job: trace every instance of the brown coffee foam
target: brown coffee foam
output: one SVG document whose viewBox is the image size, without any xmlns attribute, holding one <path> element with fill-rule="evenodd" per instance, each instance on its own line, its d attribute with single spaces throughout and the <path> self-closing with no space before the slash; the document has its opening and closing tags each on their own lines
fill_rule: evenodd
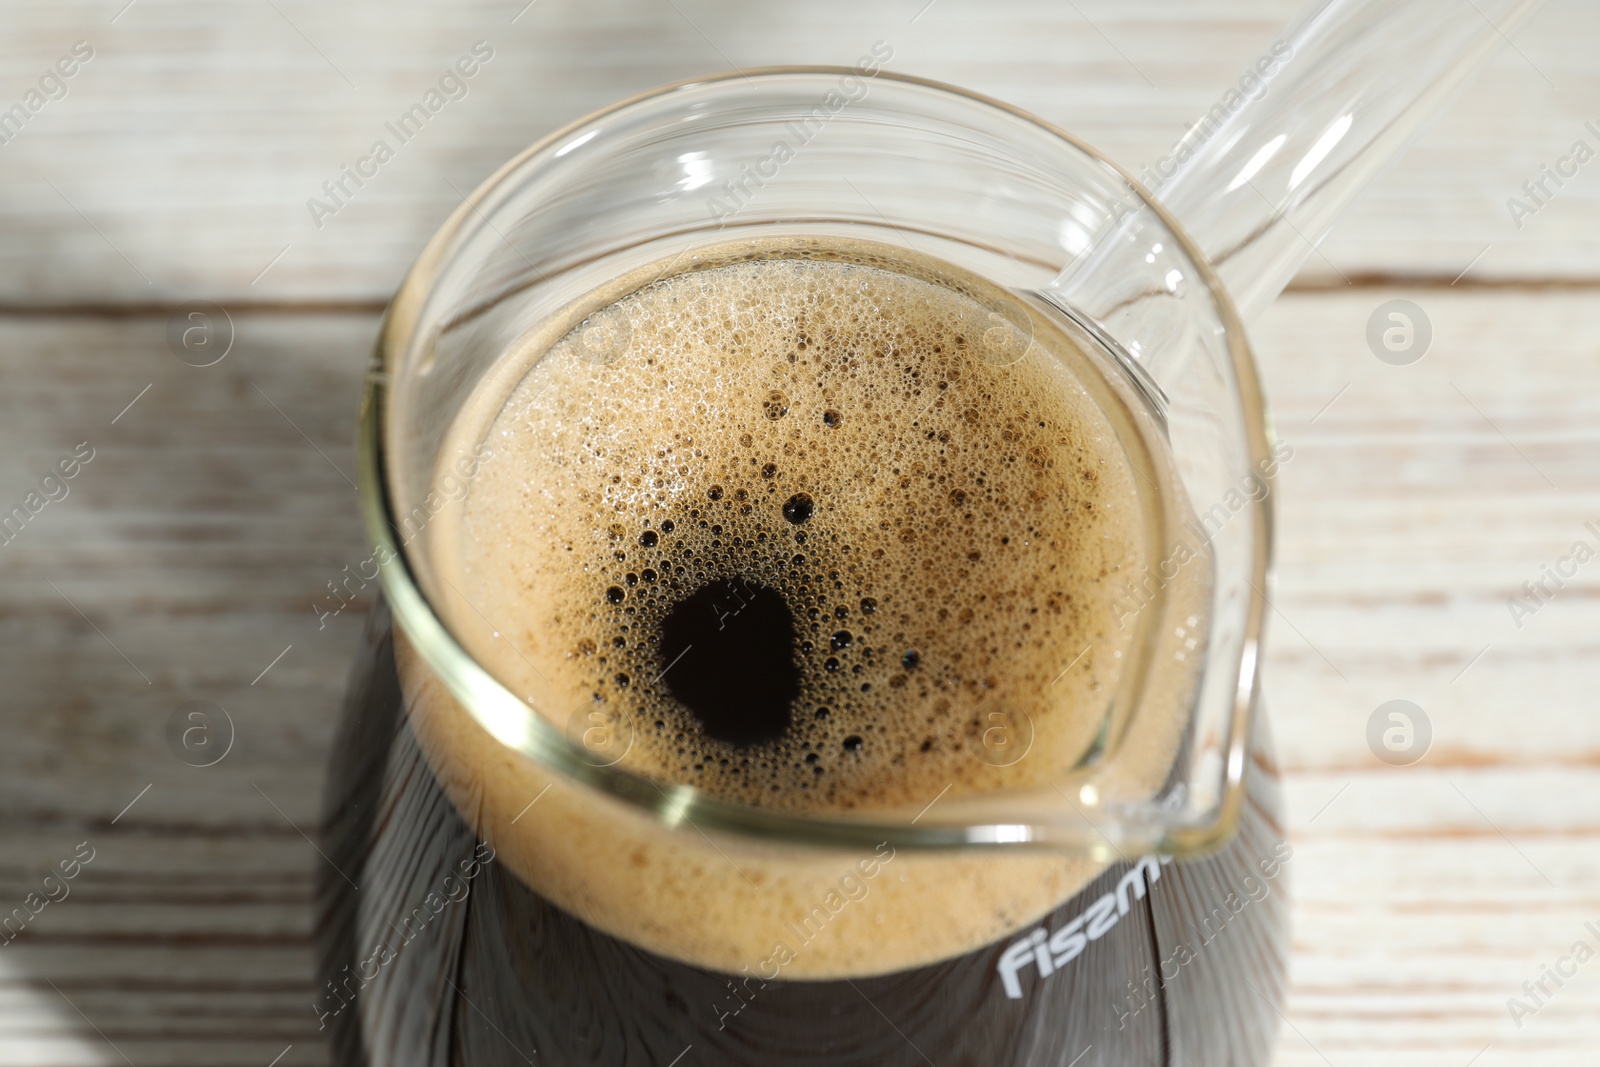
<svg viewBox="0 0 1600 1067">
<path fill-rule="evenodd" d="M 459 422 L 457 446 L 494 448 L 461 510 L 443 514 L 430 547 L 448 585 L 444 614 L 460 640 L 496 676 L 540 708 L 622 710 L 634 729 L 624 766 L 664 782 L 692 785 L 725 799 L 805 810 L 880 809 L 1045 785 L 1062 777 L 1101 730 L 1138 632 L 1111 616 L 1115 584 L 1151 558 L 1150 501 L 1128 456 L 1131 427 L 1108 416 L 1119 401 L 1070 340 L 1001 292 L 929 261 L 870 248 L 786 244 L 709 257 L 675 277 L 641 277 L 582 303 L 509 354 Z M 472 796 L 473 818 L 524 880 L 581 918 L 653 951 L 726 971 L 759 964 L 868 856 L 783 851 L 675 832 L 558 781 L 486 737 L 406 655 L 402 660 L 414 722 L 451 795 Z M 740 574 L 782 591 L 815 646 L 846 625 L 876 654 L 829 673 L 810 655 L 797 710 L 829 707 L 827 721 L 799 713 L 792 737 L 745 750 L 694 737 L 693 720 L 660 686 L 648 686 L 650 628 L 673 598 L 664 594 L 669 567 L 685 596 L 703 582 Z M 849 900 L 782 970 L 790 978 L 875 973 L 942 959 L 995 940 L 1053 907 L 1096 873 L 1094 863 L 1048 856 L 901 853 Z M 1171 713 L 1124 748 L 1120 778 L 1149 792 L 1172 759 L 1179 719 Z M 1029 754 L 1007 767 L 985 758 L 981 740 L 994 708 L 1032 727 Z M 799 491 L 816 501 L 815 515 L 798 530 L 781 516 L 781 504 Z M 654 602 L 625 576 L 656 570 Z M 906 670 L 899 656 L 914 647 L 922 662 Z M 863 596 L 878 602 L 872 616 L 858 615 Z M 510 820 L 548 784 L 537 808 Z M 819 587 L 839 596 L 807 605 Z"/>
</svg>

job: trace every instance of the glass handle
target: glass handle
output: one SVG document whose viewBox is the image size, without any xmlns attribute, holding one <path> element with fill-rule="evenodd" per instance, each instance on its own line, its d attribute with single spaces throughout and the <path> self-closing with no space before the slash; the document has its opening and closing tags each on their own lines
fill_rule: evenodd
<svg viewBox="0 0 1600 1067">
<path fill-rule="evenodd" d="M 1541 4 L 1542 0 L 1322 0 L 1291 24 L 1169 152 L 1137 175 L 1207 253 L 1247 322 L 1272 302 L 1359 192 L 1436 116 Z M 1062 273 L 1051 289 L 1092 314 L 1114 296 L 1115 282 L 1093 276 L 1115 267 L 1118 256 L 1143 251 L 1131 237 L 1142 227 L 1135 211 L 1109 224 L 1114 233 Z"/>
</svg>

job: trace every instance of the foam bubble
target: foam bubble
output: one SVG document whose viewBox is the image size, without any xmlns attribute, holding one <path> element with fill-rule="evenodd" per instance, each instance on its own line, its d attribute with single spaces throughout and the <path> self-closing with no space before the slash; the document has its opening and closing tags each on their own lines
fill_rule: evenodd
<svg viewBox="0 0 1600 1067">
<path fill-rule="evenodd" d="M 667 277 L 593 312 L 546 351 L 507 398 L 487 437 L 497 452 L 466 500 L 464 531 L 473 553 L 463 591 L 530 661 L 502 657 L 500 666 L 527 688 L 535 669 L 576 700 L 631 719 L 633 741 L 625 766 L 747 804 L 833 810 L 906 804 L 951 785 L 956 793 L 1041 782 L 1079 758 L 1102 723 L 1128 636 L 1110 617 L 1111 584 L 1141 561 L 1142 526 L 1131 470 L 1112 429 L 1070 370 L 1035 342 L 1027 312 L 1012 306 L 1004 317 L 974 295 L 929 279 L 845 259 L 779 257 L 725 264 Z M 981 743 L 998 721 L 1030 723 L 1030 760 L 994 760 Z M 765 626 L 767 601 L 787 607 L 777 653 L 744 633 Z M 684 692 L 722 688 L 717 717 L 744 716 L 745 724 L 712 725 Z M 794 684 L 767 685 L 792 662 Z M 1071 680 L 1057 675 L 1087 647 Z M 663 641 L 671 625 L 694 637 Z"/>
</svg>

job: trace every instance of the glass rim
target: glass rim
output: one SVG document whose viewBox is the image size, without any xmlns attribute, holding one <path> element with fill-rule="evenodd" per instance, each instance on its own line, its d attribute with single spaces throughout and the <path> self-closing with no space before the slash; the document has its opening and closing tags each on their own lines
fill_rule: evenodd
<svg viewBox="0 0 1600 1067">
<path fill-rule="evenodd" d="M 1248 502 L 1253 532 L 1249 603 L 1245 610 L 1220 791 L 1209 820 L 1121 822 L 1102 828 L 1074 805 L 1061 822 L 1033 818 L 919 826 L 874 815 L 858 818 L 760 808 L 718 799 L 691 786 L 664 784 L 615 764 L 598 765 L 578 756 L 577 747 L 558 727 L 494 678 L 451 634 L 422 591 L 403 546 L 396 541 L 387 449 L 389 374 L 393 353 L 405 351 L 455 236 L 496 189 L 533 158 L 617 112 L 697 86 L 796 75 L 861 75 L 854 67 L 786 64 L 684 79 L 629 96 L 556 129 L 509 159 L 471 192 L 429 239 L 386 308 L 364 384 L 358 423 L 358 489 L 366 533 L 383 557 L 379 582 L 394 619 L 428 667 L 474 721 L 499 742 L 563 778 L 593 788 L 674 828 L 687 824 L 776 843 L 833 848 L 873 847 L 883 841 L 913 850 L 1027 846 L 1080 853 L 1103 862 L 1148 853 L 1184 857 L 1208 854 L 1225 844 L 1236 830 L 1244 802 L 1244 777 L 1259 691 L 1260 649 L 1271 548 L 1271 491 Z M 879 69 L 874 77 L 960 98 L 1005 113 L 1065 143 L 1113 171 L 1172 234 L 1196 268 L 1222 324 L 1242 413 L 1247 459 L 1259 470 L 1269 454 L 1265 410 L 1256 367 L 1239 314 L 1209 260 L 1180 224 L 1129 172 L 1072 134 L 1018 107 L 947 83 Z"/>
</svg>

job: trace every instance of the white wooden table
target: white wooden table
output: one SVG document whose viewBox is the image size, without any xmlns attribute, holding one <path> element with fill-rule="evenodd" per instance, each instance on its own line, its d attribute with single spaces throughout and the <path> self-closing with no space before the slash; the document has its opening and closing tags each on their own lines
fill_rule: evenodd
<svg viewBox="0 0 1600 1067">
<path fill-rule="evenodd" d="M 0 915 L 45 889 L 44 875 L 86 841 L 95 858 L 0 951 L 0 1064 L 294 1065 L 326 1062 L 311 1008 L 310 892 L 322 761 L 361 619 L 348 611 L 319 631 L 311 605 L 361 549 L 351 444 L 358 380 L 383 302 L 427 234 L 494 165 L 557 124 L 622 95 L 695 72 L 779 62 L 849 62 L 879 38 L 894 45 L 892 68 L 956 82 L 1038 111 L 1132 165 L 1159 154 L 1293 12 L 1290 0 L 860 3 L 833 0 L 769 7 L 705 0 L 514 0 L 460 4 L 11 0 L 0 14 L 0 109 L 20 99 L 79 40 L 94 54 L 0 151 L 0 504 L 9 509 L 81 441 L 95 456 L 0 554 Z M 1600 928 L 1600 561 L 1588 564 L 1518 629 L 1506 603 L 1581 540 L 1600 547 L 1600 416 L 1600 160 L 1589 164 L 1519 230 L 1504 201 L 1580 138 L 1600 149 L 1584 120 L 1600 118 L 1600 10 L 1585 0 L 1555 0 L 1475 87 L 1368 196 L 1254 331 L 1278 431 L 1296 450 L 1277 488 L 1280 527 L 1267 681 L 1289 785 L 1296 906 L 1294 984 L 1277 1062 L 1340 1067 L 1594 1064 L 1600 1057 L 1600 961 L 1588 961 L 1517 1025 L 1506 1002 Z M 317 229 L 304 202 L 480 39 L 495 50 L 479 77 L 351 203 Z M 217 366 L 196 370 L 168 353 L 167 318 L 197 298 L 224 304 L 238 326 L 236 348 Z M 164 733 L 173 709 L 198 698 L 225 706 L 237 728 L 235 746 L 217 766 L 196 770 L 171 754 Z M 1363 340 L 1372 309 L 1398 295 L 1424 307 L 1436 334 L 1428 356 L 1409 368 L 1379 363 Z M 1380 703 L 1411 699 L 1432 721 L 1432 750 L 1413 767 L 1386 767 L 1367 749 L 1366 722 Z"/>
</svg>

